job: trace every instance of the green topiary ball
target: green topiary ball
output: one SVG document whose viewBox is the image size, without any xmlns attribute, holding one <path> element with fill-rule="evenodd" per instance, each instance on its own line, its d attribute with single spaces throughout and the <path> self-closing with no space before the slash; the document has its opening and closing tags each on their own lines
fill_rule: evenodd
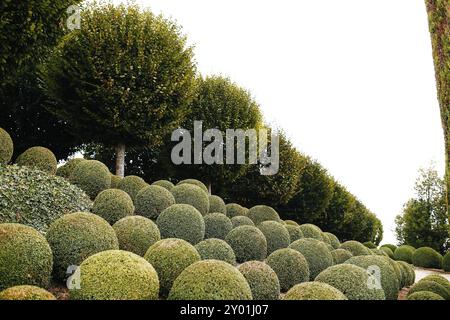
<svg viewBox="0 0 450 320">
<path fill-rule="evenodd" d="M 442 261 L 443 259 L 441 255 L 436 251 L 433 249 L 429 247 L 422 247 L 415 250 L 412 257 L 412 262 L 414 266 L 425 268 L 432 268 L 441 269 L 442 265 Z"/>
<path fill-rule="evenodd" d="M 379 256 L 389 257 L 389 255 L 383 250 L 376 248 L 374 249 L 370 249 L 371 252 L 375 255 L 381 255 Z"/>
<path fill-rule="evenodd" d="M 250 287 L 252 292 L 253 300 L 278 300 L 280 296 L 280 285 L 277 274 L 275 272 L 270 266 L 263 262 L 257 261 L 248 261 L 238 266 L 238 270 L 243 274 L 248 283 Z"/>
<path fill-rule="evenodd" d="M 227 212 L 225 203 L 222 198 L 216 195 L 210 195 L 209 197 L 209 201 L 210 205 L 209 210 L 210 213 L 219 213 L 226 214 L 226 212 Z"/>
<path fill-rule="evenodd" d="M 240 205 L 235 203 L 228 203 L 230 204 L 226 204 L 226 215 L 230 218 L 232 218 L 238 216 L 245 216 L 246 212 L 246 209 Z"/>
<path fill-rule="evenodd" d="M 175 204 L 175 199 L 170 191 L 169 191 L 163 187 L 154 185 L 150 185 L 145 187 L 140 190 L 135 198 L 135 214 L 143 216 L 152 219 L 156 219 L 162 211 L 174 204 Z"/>
<path fill-rule="evenodd" d="M 427 291 L 419 291 L 421 292 L 416 292 L 407 296 L 407 300 L 446 300 L 443 298 L 439 295 L 435 293 Z"/>
<path fill-rule="evenodd" d="M 372 249 L 376 249 L 377 247 L 373 242 L 369 241 L 365 242 L 362 244 L 367 248 Z"/>
<path fill-rule="evenodd" d="M 167 180 L 158 180 L 154 182 L 153 181 L 152 185 L 160 186 L 168 190 L 169 192 L 174 186 L 175 185 L 171 182 Z"/>
<path fill-rule="evenodd" d="M 110 188 L 119 189 L 119 186 L 120 182 L 123 178 L 119 176 L 112 174 L 111 175 L 111 184 Z"/>
<path fill-rule="evenodd" d="M 91 199 L 95 199 L 96 196 L 102 191 L 110 188 L 111 184 L 111 175 L 107 167 L 102 163 L 98 161 L 94 160 L 87 160 L 78 164 L 73 170 L 69 180 L 74 184 L 81 188 Z"/>
<path fill-rule="evenodd" d="M 258 225 L 258 229 L 259 228 L 266 238 L 267 244 L 267 253 L 268 255 L 277 250 L 283 248 L 287 248 L 290 244 L 290 236 L 288 231 L 281 223 L 274 221 L 264 221 Z"/>
<path fill-rule="evenodd" d="M 233 227 L 234 228 L 245 225 L 251 226 L 255 226 L 252 220 L 249 218 L 245 216 L 234 216 L 231 220 Z"/>
<path fill-rule="evenodd" d="M 415 283 L 415 274 L 414 267 L 411 265 L 403 261 L 398 261 L 398 264 L 402 271 L 402 279 L 401 283 L 402 287 L 408 287 Z"/>
<path fill-rule="evenodd" d="M 419 282 L 424 281 L 433 281 L 443 286 L 446 290 L 448 294 L 447 297 L 445 297 L 443 298 L 450 299 L 450 281 L 448 280 L 444 277 L 438 274 L 431 274 L 421 279 Z"/>
<path fill-rule="evenodd" d="M 411 287 L 410 292 L 409 290 L 408 296 L 416 292 L 427 291 L 437 294 L 443 298 L 443 299 L 448 300 L 450 299 L 450 296 L 448 291 L 445 287 L 438 283 L 434 281 L 428 280 L 421 280 Z"/>
<path fill-rule="evenodd" d="M 49 149 L 42 147 L 32 147 L 23 152 L 16 160 L 16 164 L 20 166 L 25 166 L 43 171 L 48 173 L 54 175 L 56 174 L 57 166 L 57 160 L 54 154 Z"/>
<path fill-rule="evenodd" d="M 0 224 L 0 290 L 17 285 L 34 285 L 42 287 L 47 287 L 49 283 L 51 275 L 53 262 L 52 252 L 49 245 L 44 237 L 39 232 L 32 228 L 24 225 L 11 223 Z"/>
<path fill-rule="evenodd" d="M 380 256 L 376 255 L 367 255 L 365 256 L 359 256 L 353 257 L 346 261 L 346 264 L 352 264 L 360 267 L 374 274 L 383 289 L 385 294 L 386 300 L 397 300 L 398 296 L 398 292 L 400 285 L 396 274 L 394 269 L 389 262 L 387 257 Z"/>
<path fill-rule="evenodd" d="M 412 263 L 412 257 L 414 253 L 415 249 L 416 248 L 406 245 L 402 245 L 395 250 L 394 255 L 394 259 L 398 261 L 406 261 L 404 262 Z"/>
<path fill-rule="evenodd" d="M 201 258 L 194 246 L 184 240 L 172 238 L 173 239 L 163 239 L 150 246 L 145 255 L 144 258 L 152 264 L 158 274 L 160 283 L 160 291 L 163 296 L 167 296 L 175 280 L 185 268 L 194 263 L 201 260 Z"/>
<path fill-rule="evenodd" d="M 404 275 L 403 274 L 403 270 L 401 266 L 400 266 L 398 262 L 390 258 L 386 257 L 388 262 L 394 270 L 395 273 L 398 281 L 399 287 L 398 286 L 399 291 L 402 287 L 401 286 L 403 279 L 406 276 Z"/>
<path fill-rule="evenodd" d="M 108 250 L 92 255 L 84 260 L 80 267 L 80 289 L 74 289 L 70 291 L 70 298 L 76 300 L 154 300 L 158 299 L 159 285 L 158 275 L 152 265 L 143 258 L 133 253 L 120 250 Z"/>
<path fill-rule="evenodd" d="M 348 300 L 346 296 L 342 292 L 335 288 L 325 283 L 319 282 L 306 282 L 304 283 L 298 284 L 289 290 L 284 297 L 284 300 Z"/>
<path fill-rule="evenodd" d="M 333 263 L 336 264 L 341 264 L 343 263 L 352 257 L 353 257 L 352 253 L 350 251 L 343 249 L 336 249 L 331 251 L 331 254 L 333 258 Z"/>
<path fill-rule="evenodd" d="M 233 229 L 233 225 L 230 219 L 225 215 L 221 213 L 210 213 L 204 216 L 205 226 L 205 239 L 212 238 L 225 239 L 226 235 Z"/>
<path fill-rule="evenodd" d="M 25 285 L 20 285 L 18 286 L 10 287 L 0 292 L 0 300 L 56 300 L 55 296 L 46 290 L 35 286 Z"/>
<path fill-rule="evenodd" d="M 187 183 L 183 183 L 176 186 L 171 190 L 177 204 L 188 204 L 196 208 L 202 215 L 206 215 L 209 211 L 209 198 L 207 194 L 199 187 L 195 185 Z"/>
<path fill-rule="evenodd" d="M 134 212 L 135 206 L 134 208 L 133 202 L 129 195 L 125 192 L 121 190 L 117 189 L 106 189 L 98 194 L 94 201 L 93 206 L 91 212 L 105 219 L 108 223 L 113 224 L 124 217 L 132 215 Z"/>
<path fill-rule="evenodd" d="M 370 255 L 372 254 L 370 250 L 361 243 L 357 241 L 351 240 L 349 241 L 347 241 L 342 244 L 341 244 L 340 248 L 343 249 L 350 251 L 353 255 L 354 256 L 366 255 Z"/>
<path fill-rule="evenodd" d="M 443 258 L 442 267 L 445 272 L 450 272 L 450 252 L 447 252 L 444 256 Z"/>
<path fill-rule="evenodd" d="M 240 263 L 252 260 L 258 260 L 260 261 L 265 259 L 267 255 L 267 242 L 265 237 L 263 233 L 257 228 L 253 226 L 240 226 L 230 231 L 226 237 L 225 240 L 233 249 L 235 253 L 237 261 Z"/>
<path fill-rule="evenodd" d="M 236 257 L 233 250 L 229 244 L 223 240 L 219 239 L 212 238 L 208 239 L 202 241 L 195 245 L 195 247 L 203 260 L 208 260 L 212 259 L 224 261 L 232 265 L 236 265 Z"/>
<path fill-rule="evenodd" d="M 393 252 L 389 247 L 385 246 L 384 247 L 380 247 L 380 250 L 384 252 L 392 259 L 394 259 L 394 254 Z"/>
<path fill-rule="evenodd" d="M 334 250 L 335 249 L 339 249 L 339 248 L 341 244 L 338 238 L 334 234 L 327 232 L 323 232 L 323 236 L 324 235 L 329 239 L 330 243 Z"/>
<path fill-rule="evenodd" d="M 318 240 L 323 241 L 322 232 L 322 230 L 318 227 L 312 224 L 301 224 L 300 227 L 305 238 L 313 238 Z"/>
<path fill-rule="evenodd" d="M 176 185 L 189 184 L 194 185 L 201 188 L 206 194 L 210 194 L 209 193 L 208 189 L 205 184 L 200 181 L 196 179 L 186 179 L 181 181 Z"/>
<path fill-rule="evenodd" d="M 295 285 L 309 280 L 310 274 L 308 263 L 304 256 L 297 251 L 289 248 L 283 248 L 276 251 L 269 255 L 266 262 L 273 269 L 277 275 L 280 283 L 281 291 L 286 292 Z"/>
<path fill-rule="evenodd" d="M 293 225 L 289 224 L 284 225 L 284 226 L 287 230 L 289 234 L 290 238 L 290 243 L 291 243 L 304 237 L 300 227 L 298 226 Z"/>
<path fill-rule="evenodd" d="M 287 225 L 298 226 L 300 225 L 296 222 L 292 220 L 284 220 L 284 223 Z"/>
<path fill-rule="evenodd" d="M 332 266 L 323 271 L 316 277 L 315 281 L 326 283 L 341 291 L 349 300 L 384 300 L 385 298 L 384 290 L 375 286 L 369 286 L 368 283 L 374 283 L 374 279 L 369 277 L 369 275 L 365 269 L 355 265 L 344 263 L 346 264 L 341 264 Z"/>
<path fill-rule="evenodd" d="M 9 134 L 4 129 L 0 128 L 0 164 L 8 164 L 11 160 L 13 153 L 14 149 L 13 142 Z"/>
<path fill-rule="evenodd" d="M 177 238 L 185 240 L 195 245 L 196 244 L 204 239 L 205 231 L 205 224 L 204 219 L 200 212 L 192 206 L 187 204 L 175 204 L 164 210 L 158 217 L 156 221 L 161 234 L 161 238 Z"/>
<path fill-rule="evenodd" d="M 311 238 L 304 238 L 296 241 L 291 244 L 289 248 L 296 250 L 302 254 L 308 262 L 310 274 L 310 279 L 313 280 L 320 272 L 333 265 L 333 257 L 330 251 L 327 247 L 326 244 L 318 240 Z"/>
<path fill-rule="evenodd" d="M 128 193 L 132 199 L 134 201 L 139 192 L 142 189 L 148 185 L 143 179 L 137 176 L 130 175 L 125 177 L 119 182 L 118 187 L 120 189 Z"/>
<path fill-rule="evenodd" d="M 216 260 L 204 260 L 195 263 L 186 268 L 178 277 L 174 282 L 168 297 L 169 300 L 252 300 L 252 295 L 251 290 L 249 285 L 244 277 L 236 268 L 225 262 Z"/>
<path fill-rule="evenodd" d="M 147 251 L 150 246 L 160 240 L 160 233 L 158 228 L 152 220 L 141 216 L 128 216 L 116 222 L 113 226 L 113 228 L 116 233 L 118 240 L 120 249 L 123 250 L 132 252 L 142 257 Z"/>
<path fill-rule="evenodd" d="M 381 246 L 380 249 L 385 247 L 389 248 L 392 252 L 396 252 L 395 251 L 397 247 L 398 246 L 396 246 L 392 244 L 385 244 Z"/>
<path fill-rule="evenodd" d="M 56 175 L 62 177 L 66 179 L 70 179 L 70 177 L 75 167 L 80 163 L 84 161 L 86 161 L 86 159 L 82 158 L 76 158 L 69 160 L 63 165 L 58 168 L 57 167 Z"/>
<path fill-rule="evenodd" d="M 272 207 L 264 205 L 258 205 L 253 207 L 247 212 L 246 216 L 247 216 L 254 222 L 256 226 L 262 222 L 267 221 L 275 221 L 280 222 L 280 218 L 278 214 Z"/>
<path fill-rule="evenodd" d="M 85 259 L 93 254 L 103 251 L 113 249 L 119 249 L 118 239 L 113 228 L 102 218 L 94 214 L 82 212 L 78 212 L 64 215 L 52 223 L 49 228 L 46 236 L 54 255 L 54 264 L 53 273 L 56 279 L 63 280 L 69 275 L 67 274 L 69 266 L 79 266 Z"/>
</svg>

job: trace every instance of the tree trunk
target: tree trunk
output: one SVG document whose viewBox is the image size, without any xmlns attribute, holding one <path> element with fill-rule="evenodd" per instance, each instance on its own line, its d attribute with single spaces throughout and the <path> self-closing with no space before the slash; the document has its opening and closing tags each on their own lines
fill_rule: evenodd
<svg viewBox="0 0 450 320">
<path fill-rule="evenodd" d="M 120 177 L 124 177 L 125 154 L 125 144 L 121 143 L 118 143 L 116 147 L 116 175 Z"/>
<path fill-rule="evenodd" d="M 212 186 L 211 182 L 208 182 L 208 186 L 207 184 L 209 195 L 211 195 L 212 194 L 211 189 L 212 191 Z"/>
</svg>

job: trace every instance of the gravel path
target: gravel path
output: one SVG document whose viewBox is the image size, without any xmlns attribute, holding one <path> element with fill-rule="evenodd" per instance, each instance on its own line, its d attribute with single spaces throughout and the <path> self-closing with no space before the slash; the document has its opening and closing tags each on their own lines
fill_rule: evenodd
<svg viewBox="0 0 450 320">
<path fill-rule="evenodd" d="M 420 280 L 426 276 L 433 274 L 438 274 L 446 278 L 450 281 L 450 273 L 446 273 L 441 270 L 435 269 L 426 269 L 415 267 L 416 281 L 416 282 Z"/>
</svg>

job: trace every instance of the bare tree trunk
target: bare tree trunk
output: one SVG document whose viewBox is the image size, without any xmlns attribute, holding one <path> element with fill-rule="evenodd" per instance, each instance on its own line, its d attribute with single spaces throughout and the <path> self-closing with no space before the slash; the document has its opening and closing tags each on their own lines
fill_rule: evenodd
<svg viewBox="0 0 450 320">
<path fill-rule="evenodd" d="M 116 175 L 120 177 L 124 177 L 125 154 L 125 144 L 121 143 L 118 143 L 116 147 Z"/>
<path fill-rule="evenodd" d="M 211 195 L 212 194 L 211 189 L 212 191 L 212 186 L 211 182 L 208 182 L 208 186 L 207 184 L 209 195 Z"/>
</svg>

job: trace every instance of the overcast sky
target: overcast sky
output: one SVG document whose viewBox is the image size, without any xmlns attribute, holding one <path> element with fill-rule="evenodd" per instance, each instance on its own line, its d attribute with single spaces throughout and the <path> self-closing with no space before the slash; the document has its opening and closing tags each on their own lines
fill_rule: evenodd
<svg viewBox="0 0 450 320">
<path fill-rule="evenodd" d="M 411 196 L 418 169 L 429 166 L 433 160 L 442 175 L 444 170 L 444 144 L 437 99 L 427 17 L 423 0 L 324 0 L 320 1 L 302 0 L 139 0 L 138 3 L 175 20 L 181 25 L 191 44 L 196 46 L 195 52 L 199 70 L 203 75 L 218 74 L 226 75 L 242 86 L 250 90 L 262 108 L 266 121 L 284 129 L 299 150 L 317 159 L 343 184 L 382 220 L 385 234 L 383 242 L 395 242 L 394 219 Z"/>
</svg>

